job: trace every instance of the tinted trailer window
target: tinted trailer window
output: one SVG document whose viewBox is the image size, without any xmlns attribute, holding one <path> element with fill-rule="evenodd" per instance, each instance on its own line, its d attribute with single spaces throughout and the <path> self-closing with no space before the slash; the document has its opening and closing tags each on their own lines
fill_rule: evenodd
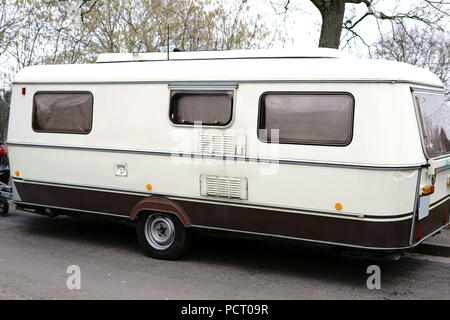
<svg viewBox="0 0 450 320">
<path fill-rule="evenodd" d="M 63 133 L 69 133 L 86 134 L 90 132 L 92 127 L 93 107 L 93 95 L 89 92 L 39 92 L 35 94 L 33 101 L 33 120 L 32 125 L 34 130 L 38 132 Z"/>
<path fill-rule="evenodd" d="M 217 90 L 202 91 L 194 90 L 188 91 L 174 90 L 171 92 L 170 107 L 170 119 L 174 124 L 187 125 L 193 125 L 197 122 L 201 122 L 202 125 L 211 126 L 226 126 L 231 123 L 233 110 L 233 91 Z"/>
<path fill-rule="evenodd" d="M 273 143 L 322 145 L 339 146 L 346 146 L 352 141 L 353 131 L 354 97 L 348 93 L 322 93 L 270 92 L 262 95 L 260 102 L 258 133 L 259 139 L 264 142 Z M 272 141 L 273 130 L 279 130 L 279 141 Z"/>
<path fill-rule="evenodd" d="M 450 108 L 448 101 L 446 102 L 443 94 L 415 91 L 414 96 L 418 114 L 424 147 L 426 154 L 429 158 L 439 157 L 445 155 L 450 154 Z"/>
</svg>

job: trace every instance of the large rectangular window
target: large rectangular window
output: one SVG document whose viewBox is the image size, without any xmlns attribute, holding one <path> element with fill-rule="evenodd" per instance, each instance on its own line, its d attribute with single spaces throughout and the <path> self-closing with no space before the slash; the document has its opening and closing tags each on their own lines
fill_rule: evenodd
<svg viewBox="0 0 450 320">
<path fill-rule="evenodd" d="M 430 158 L 446 155 L 450 153 L 450 111 L 449 104 L 445 102 L 443 94 L 417 91 L 414 95 L 421 127 L 423 142 L 426 154 Z"/>
<path fill-rule="evenodd" d="M 33 101 L 33 116 L 32 125 L 34 130 L 40 132 L 65 133 L 71 133 L 86 134 L 90 132 L 92 127 L 93 105 L 93 95 L 89 92 L 39 92 L 35 94 Z"/>
<path fill-rule="evenodd" d="M 342 146 L 348 145 L 352 141 L 353 129 L 354 99 L 352 95 L 348 93 L 321 93 L 273 92 L 262 94 L 260 101 L 260 105 L 258 129 L 258 138 L 264 142 L 273 143 L 319 145 Z"/>
<path fill-rule="evenodd" d="M 203 125 L 210 126 L 226 126 L 231 123 L 233 111 L 233 90 L 172 90 L 170 98 L 170 119 L 174 124 L 183 125 L 193 125 L 199 122 Z"/>
</svg>

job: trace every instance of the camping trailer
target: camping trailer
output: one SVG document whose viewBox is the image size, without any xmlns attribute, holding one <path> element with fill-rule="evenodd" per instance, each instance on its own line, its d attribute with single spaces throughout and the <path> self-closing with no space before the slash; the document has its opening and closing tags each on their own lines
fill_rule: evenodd
<svg viewBox="0 0 450 320">
<path fill-rule="evenodd" d="M 13 201 L 19 208 L 50 215 L 70 213 L 95 214 L 136 221 L 138 240 L 149 255 L 156 258 L 173 259 L 185 252 L 191 230 L 210 229 L 299 240 L 346 247 L 385 251 L 407 250 L 417 245 L 449 224 L 450 190 L 450 109 L 445 103 L 442 82 L 432 72 L 403 63 L 350 58 L 330 49 L 318 49 L 305 52 L 282 50 L 101 54 L 94 64 L 31 66 L 20 71 L 13 82 L 7 146 L 9 155 L 13 188 Z"/>
</svg>

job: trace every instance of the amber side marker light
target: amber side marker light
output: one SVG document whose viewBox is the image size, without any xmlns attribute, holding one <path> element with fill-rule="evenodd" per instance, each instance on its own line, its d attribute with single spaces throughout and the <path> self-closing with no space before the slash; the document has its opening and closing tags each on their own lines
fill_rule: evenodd
<svg viewBox="0 0 450 320">
<path fill-rule="evenodd" d="M 342 210 L 343 207 L 341 203 L 336 203 L 335 206 L 336 210 Z"/>
<path fill-rule="evenodd" d="M 15 173 L 16 176 L 18 177 L 20 175 L 19 171 L 16 170 Z"/>
<path fill-rule="evenodd" d="M 151 184 L 147 184 L 146 189 L 150 191 L 151 189 L 152 191 L 152 185 Z"/>
<path fill-rule="evenodd" d="M 433 194 L 435 189 L 434 185 L 426 185 L 428 186 L 422 187 L 422 195 L 428 195 Z"/>
</svg>

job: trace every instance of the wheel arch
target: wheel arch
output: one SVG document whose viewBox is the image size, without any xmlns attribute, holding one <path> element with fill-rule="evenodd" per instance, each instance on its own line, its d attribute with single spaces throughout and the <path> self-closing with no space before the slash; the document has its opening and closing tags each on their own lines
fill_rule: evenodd
<svg viewBox="0 0 450 320">
<path fill-rule="evenodd" d="M 190 227 L 190 220 L 188 216 L 182 207 L 174 201 L 164 197 L 158 196 L 150 196 L 141 200 L 136 204 L 132 210 L 130 217 L 131 220 L 134 220 L 138 218 L 139 214 L 150 211 L 151 212 L 163 212 L 172 214 L 176 216 L 180 220 L 184 227 Z"/>
</svg>

